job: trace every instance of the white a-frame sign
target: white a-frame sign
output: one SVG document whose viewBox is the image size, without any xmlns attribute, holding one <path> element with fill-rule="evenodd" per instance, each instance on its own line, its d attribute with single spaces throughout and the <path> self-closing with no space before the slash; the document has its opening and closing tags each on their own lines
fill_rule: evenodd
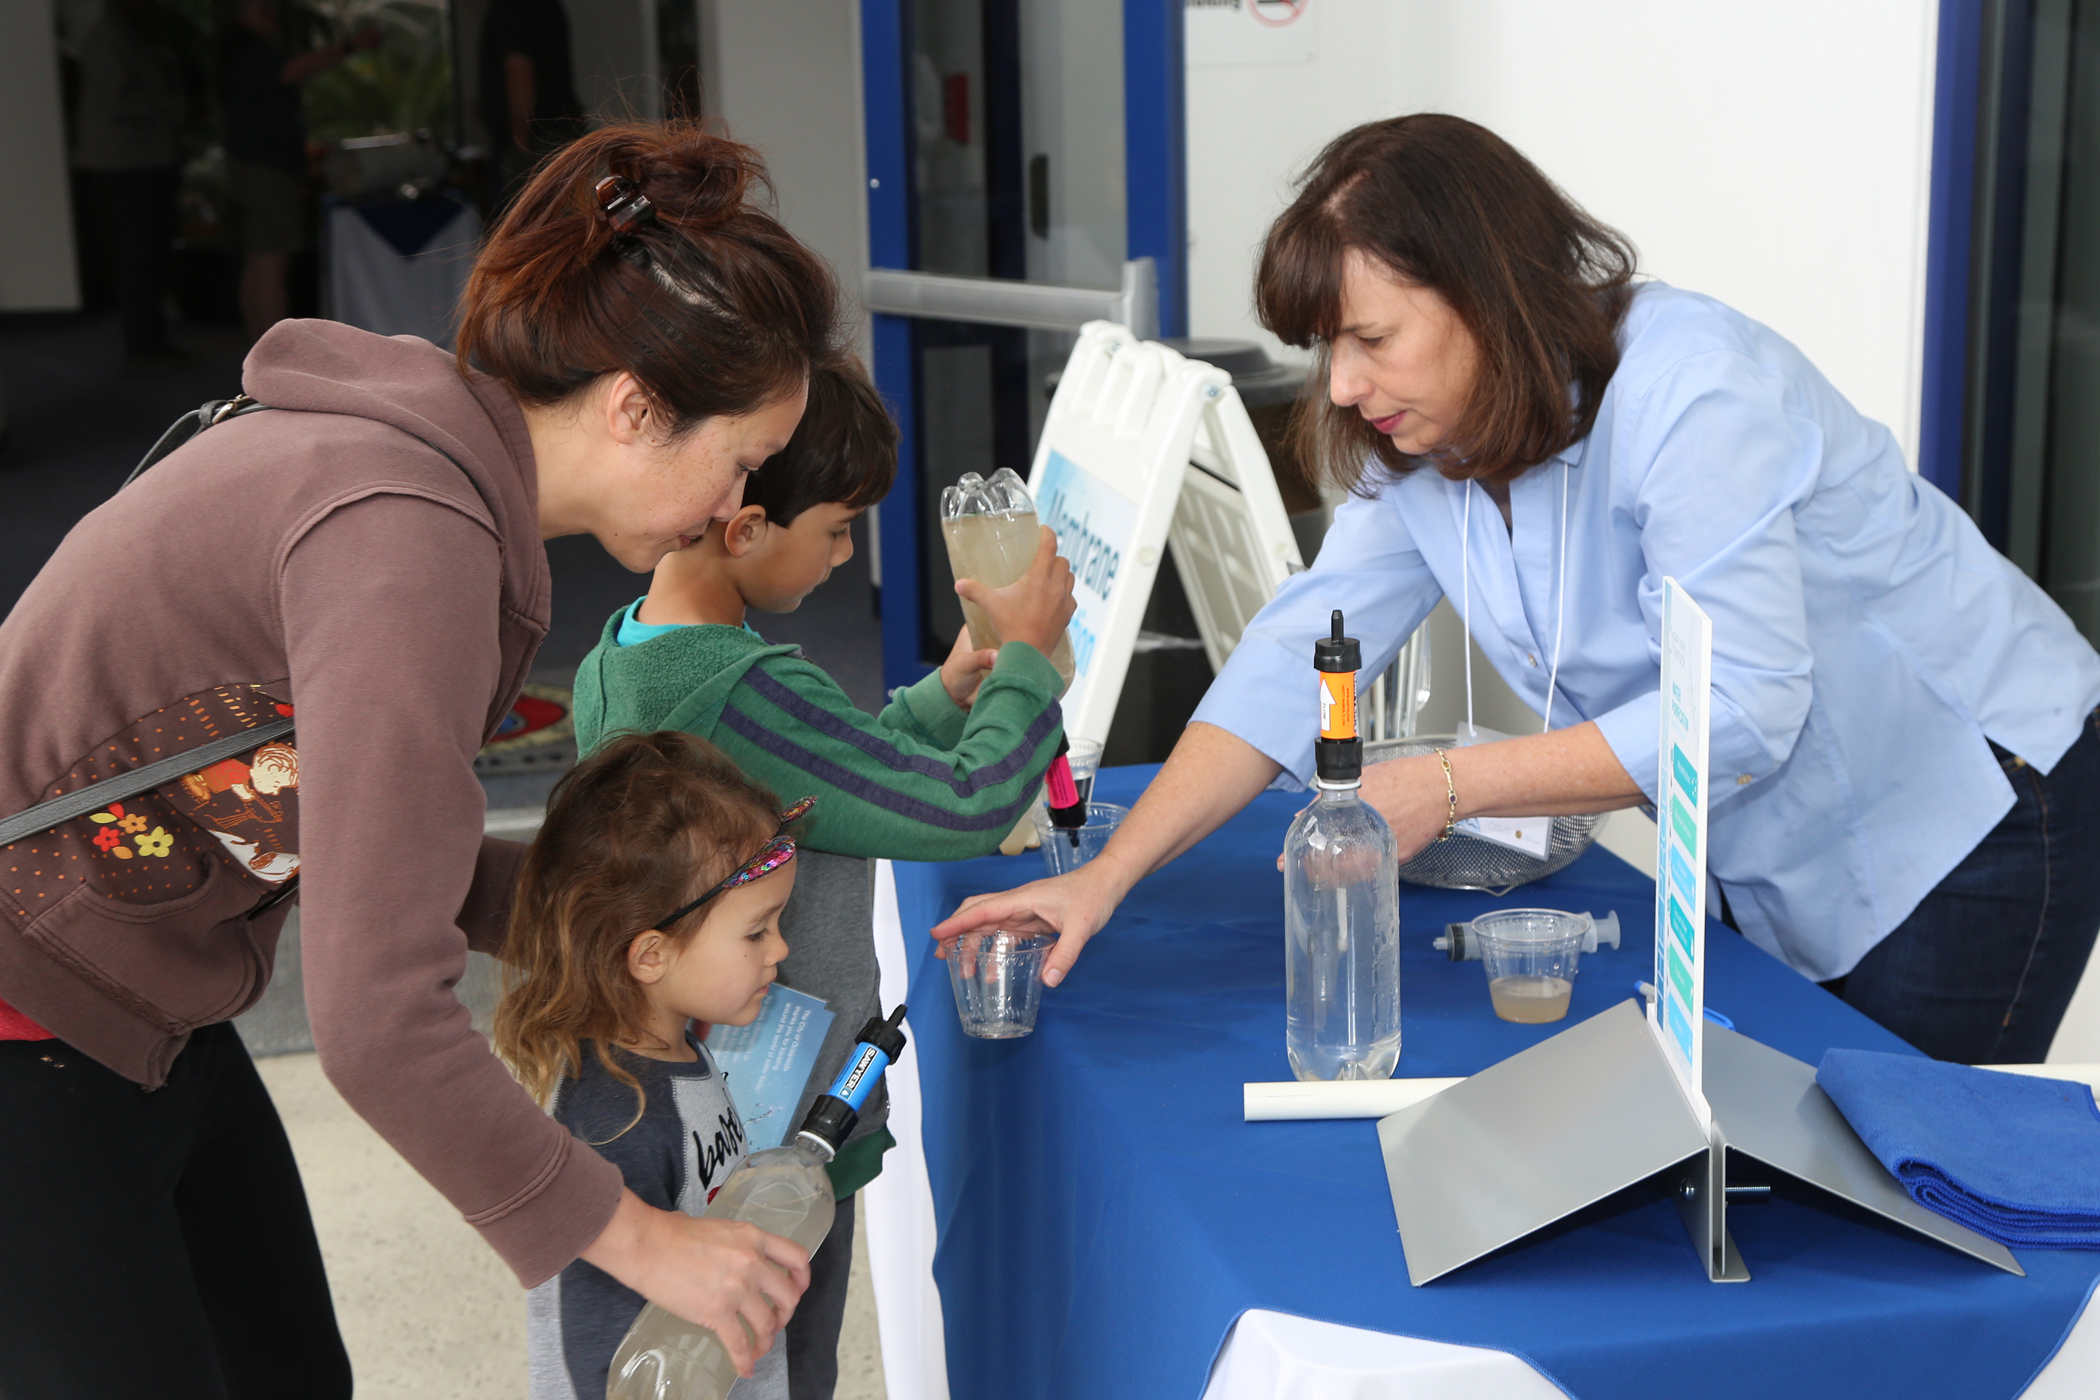
<svg viewBox="0 0 2100 1400">
<path fill-rule="evenodd" d="M 1076 676 L 1063 702 L 1066 730 L 1074 736 L 1106 741 L 1158 567 L 1169 538 L 1213 668 L 1221 665 L 1252 616 L 1302 563 L 1265 453 L 1227 372 L 1135 336 L 1117 324 L 1093 321 L 1083 328 L 1053 399 L 1027 482 L 1042 523 L 1052 528 L 1075 572 L 1078 609 L 1070 625 Z"/>
</svg>

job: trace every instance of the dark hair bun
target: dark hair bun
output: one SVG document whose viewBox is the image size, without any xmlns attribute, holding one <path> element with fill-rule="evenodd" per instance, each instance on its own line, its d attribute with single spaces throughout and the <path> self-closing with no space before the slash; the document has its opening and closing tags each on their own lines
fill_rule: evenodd
<svg viewBox="0 0 2100 1400">
<path fill-rule="evenodd" d="M 837 324 L 835 284 L 827 266 L 781 226 L 770 210 L 771 187 L 757 152 L 697 122 L 616 124 L 588 134 L 546 158 L 494 228 L 476 264 L 463 299 L 457 357 L 502 381 L 525 403 L 559 402 L 607 373 L 631 372 L 658 404 L 674 430 L 714 415 L 747 413 L 798 388 L 812 364 L 830 354 Z M 654 215 L 622 234 L 601 208 L 596 185 L 608 175 L 619 177 L 648 200 Z"/>
</svg>

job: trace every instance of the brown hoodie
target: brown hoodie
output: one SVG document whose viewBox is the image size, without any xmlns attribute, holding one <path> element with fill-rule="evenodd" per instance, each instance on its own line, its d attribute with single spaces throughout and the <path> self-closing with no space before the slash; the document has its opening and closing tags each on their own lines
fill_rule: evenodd
<svg viewBox="0 0 2100 1400">
<path fill-rule="evenodd" d="M 0 997 L 80 1050 L 150 1089 L 161 1084 L 192 1028 L 233 1017 L 266 985 L 285 905 L 249 916 L 297 868 L 306 1002 L 323 1069 L 344 1098 L 479 1229 L 529 1287 L 569 1264 L 608 1223 L 622 1187 L 618 1171 L 542 1113 L 491 1053 L 453 992 L 470 947 L 498 949 L 520 846 L 482 838 L 483 794 L 470 763 L 515 699 L 550 619 L 550 576 L 536 516 L 536 474 L 524 418 L 506 390 L 482 377 L 463 382 L 449 356 L 417 338 L 384 338 L 326 321 L 286 321 L 267 333 L 245 364 L 245 391 L 275 409 L 215 425 L 78 523 L 0 627 L 0 815 L 294 708 L 293 740 L 0 850 Z"/>
</svg>

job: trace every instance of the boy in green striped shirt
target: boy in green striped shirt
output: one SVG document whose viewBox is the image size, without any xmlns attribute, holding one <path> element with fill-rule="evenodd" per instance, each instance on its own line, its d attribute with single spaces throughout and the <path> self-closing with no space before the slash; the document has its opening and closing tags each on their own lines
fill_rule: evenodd
<svg viewBox="0 0 2100 1400">
<path fill-rule="evenodd" d="M 1061 737 L 1060 675 L 1047 659 L 1073 613 L 1072 575 L 1048 528 L 1028 574 L 1003 590 L 961 580 L 956 590 L 984 612 L 1005 642 L 996 652 L 974 650 L 965 627 L 943 665 L 869 716 L 795 646 L 770 645 L 744 621 L 747 611 L 789 613 L 852 553 L 849 524 L 888 492 L 896 471 L 897 430 L 858 363 L 844 357 L 812 372 L 807 410 L 788 446 L 749 479 L 737 514 L 658 566 L 646 596 L 614 614 L 576 675 L 574 713 L 579 745 L 586 754 L 614 732 L 677 729 L 706 738 L 787 803 L 814 794 L 819 800 L 800 828 L 797 889 L 781 921 L 789 951 L 778 981 L 825 1001 L 835 1015 L 794 1123 L 846 1059 L 855 1029 L 881 1010 L 873 936 L 872 859 L 953 860 L 991 854 L 1036 799 Z M 831 1168 L 840 1215 L 813 1263 L 811 1284 L 787 1329 L 788 1370 L 793 1400 L 830 1396 L 851 1251 L 853 1192 L 877 1174 L 889 1145 L 886 1098 L 870 1104 Z"/>
</svg>

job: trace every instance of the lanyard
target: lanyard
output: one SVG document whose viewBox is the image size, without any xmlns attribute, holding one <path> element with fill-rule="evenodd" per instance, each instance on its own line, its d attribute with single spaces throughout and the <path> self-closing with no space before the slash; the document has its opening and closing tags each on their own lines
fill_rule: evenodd
<svg viewBox="0 0 2100 1400">
<path fill-rule="evenodd" d="M 1569 465 L 1563 457 L 1560 519 L 1555 644 L 1552 654 L 1542 733 L 1551 732 L 1551 714 L 1557 690 L 1557 678 L 1564 635 L 1567 565 L 1567 526 L 1569 511 Z M 1469 480 L 1466 484 L 1462 530 L 1462 623 L 1465 635 L 1466 722 L 1469 740 L 1475 735 L 1471 658 L 1470 605 L 1470 512 L 1475 483 Z"/>
</svg>

